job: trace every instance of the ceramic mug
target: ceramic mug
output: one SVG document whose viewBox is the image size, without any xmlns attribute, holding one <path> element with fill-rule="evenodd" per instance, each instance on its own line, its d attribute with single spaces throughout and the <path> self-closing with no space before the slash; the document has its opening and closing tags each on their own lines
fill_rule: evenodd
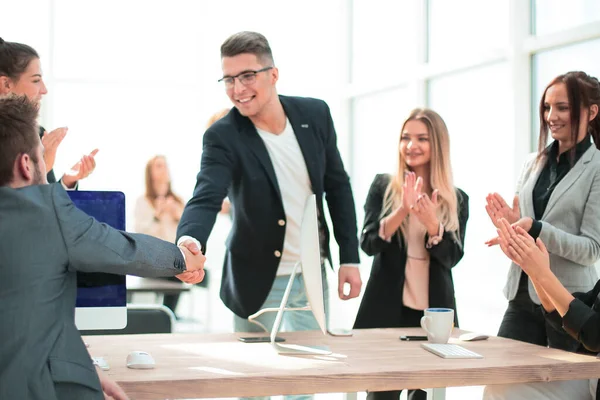
<svg viewBox="0 0 600 400">
<path fill-rule="evenodd" d="M 427 334 L 429 341 L 433 343 L 447 343 L 451 335 L 454 325 L 454 310 L 447 308 L 429 308 L 424 311 L 424 315 L 421 319 L 420 324 Z"/>
</svg>

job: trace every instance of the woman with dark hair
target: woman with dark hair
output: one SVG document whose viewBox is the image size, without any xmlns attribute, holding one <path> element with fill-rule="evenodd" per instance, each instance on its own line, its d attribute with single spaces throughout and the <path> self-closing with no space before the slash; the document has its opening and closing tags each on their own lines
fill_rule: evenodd
<svg viewBox="0 0 600 400">
<path fill-rule="evenodd" d="M 153 236 L 169 242 L 175 242 L 177 227 L 184 208 L 184 201 L 172 191 L 171 180 L 165 156 L 157 155 L 148 161 L 145 170 L 145 194 L 137 200 L 135 208 L 135 231 Z M 175 312 L 179 298 L 178 294 L 164 295 L 163 304 Z M 178 281 L 175 277 L 174 281 Z"/>
<path fill-rule="evenodd" d="M 488 195 L 486 209 L 494 225 L 499 229 L 501 217 L 514 226 L 519 226 L 535 239 L 539 238 L 546 244 L 552 271 L 569 292 L 588 292 L 598 279 L 595 263 L 600 259 L 600 150 L 600 118 L 598 112 L 600 105 L 600 86 L 597 79 L 579 71 L 574 71 L 555 77 L 544 91 L 539 106 L 540 128 L 538 151 L 525 165 L 517 189 L 517 195 L 512 208 L 497 194 Z M 504 292 L 509 302 L 497 336 L 570 351 L 577 351 L 581 344 L 562 330 L 556 330 L 545 320 L 540 303 L 540 299 L 527 272 L 513 262 L 510 268 Z M 499 237 L 488 241 L 488 245 L 499 244 Z M 548 132 L 554 141 L 547 146 Z"/>
<path fill-rule="evenodd" d="M 0 38 L 0 97 L 12 94 L 27 96 L 32 101 L 39 105 L 43 96 L 48 92 L 43 80 L 40 59 L 38 53 L 31 47 L 22 43 L 7 42 Z M 48 173 L 46 178 L 50 184 L 56 181 L 53 169 L 57 149 L 67 133 L 67 127 L 58 128 L 48 133 L 40 125 L 40 135 L 44 149 L 44 159 Z M 78 181 L 92 173 L 95 167 L 95 156 L 98 150 L 96 149 L 88 155 L 84 155 L 71 169 L 63 175 L 60 181 L 67 190 L 76 188 Z"/>
</svg>

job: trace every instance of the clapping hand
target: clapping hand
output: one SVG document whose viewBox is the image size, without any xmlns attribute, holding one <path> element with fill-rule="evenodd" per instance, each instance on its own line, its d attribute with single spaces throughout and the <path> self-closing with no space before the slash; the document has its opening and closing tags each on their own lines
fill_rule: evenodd
<svg viewBox="0 0 600 400">
<path fill-rule="evenodd" d="M 52 170 L 54 165 L 56 156 L 57 150 L 59 146 L 65 137 L 67 133 L 68 129 L 67 127 L 62 127 L 54 130 L 49 133 L 45 130 L 41 139 L 44 150 L 44 161 L 46 166 L 46 170 L 48 171 Z"/>
<path fill-rule="evenodd" d="M 522 229 L 524 232 L 528 232 L 531 228 L 533 224 L 533 219 L 530 217 L 525 217 L 518 220 L 510 226 L 514 228 L 518 227 Z M 498 236 L 485 242 L 485 244 L 489 247 L 500 244 L 500 237 Z M 496 221 L 496 224 L 499 224 L 499 221 L 503 219 L 508 223 L 508 222 L 505 218 L 501 218 L 501 219 Z"/>
<path fill-rule="evenodd" d="M 496 228 L 500 228 L 498 222 L 500 218 L 506 219 L 510 224 L 514 224 L 520 219 L 519 198 L 517 194 L 513 199 L 513 206 L 511 209 L 506 201 L 497 193 L 496 193 L 486 195 L 486 204 L 485 208 L 492 222 Z"/>
<path fill-rule="evenodd" d="M 178 246 L 185 254 L 186 266 L 186 272 L 176 275 L 177 278 L 186 283 L 196 284 L 202 281 L 205 275 L 204 264 L 206 259 L 194 241 L 189 239 L 184 241 Z"/>
<path fill-rule="evenodd" d="M 73 188 L 78 181 L 87 177 L 93 172 L 96 166 L 95 157 L 99 150 L 95 149 L 88 155 L 84 155 L 76 164 L 71 167 L 71 170 L 64 174 L 62 178 L 62 182 L 69 188 Z"/>
<path fill-rule="evenodd" d="M 415 172 L 408 172 L 405 176 L 405 180 L 403 186 L 403 190 L 402 205 L 405 210 L 410 211 L 412 207 L 417 201 L 418 198 L 421 193 L 423 182 L 421 177 L 417 178 Z"/>
<path fill-rule="evenodd" d="M 549 269 L 549 255 L 547 250 L 541 239 L 534 240 L 521 226 L 511 226 L 506 219 L 501 218 L 498 223 L 499 244 L 504 254 L 523 269 L 528 276 L 535 277 L 540 272 Z"/>
<path fill-rule="evenodd" d="M 430 199 L 426 193 L 421 193 L 418 197 L 416 202 L 411 208 L 411 213 L 416 216 L 425 227 L 430 235 L 437 235 L 439 231 L 439 221 L 437 216 L 438 196 L 438 191 L 434 190 Z"/>
</svg>

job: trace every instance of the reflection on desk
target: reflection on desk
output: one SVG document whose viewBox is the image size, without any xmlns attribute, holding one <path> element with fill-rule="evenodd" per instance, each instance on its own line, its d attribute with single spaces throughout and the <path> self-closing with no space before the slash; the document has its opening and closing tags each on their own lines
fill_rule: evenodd
<svg viewBox="0 0 600 400">
<path fill-rule="evenodd" d="M 576 354 L 497 337 L 477 342 L 459 342 L 457 338 L 463 331 L 456 329 L 451 341 L 483 355 L 484 359 L 442 359 L 419 347 L 422 342 L 400 341 L 399 335 L 422 335 L 423 331 L 419 328 L 383 329 L 355 330 L 352 337 L 327 337 L 316 331 L 304 332 L 280 333 L 288 342 L 309 345 L 323 344 L 330 347 L 334 354 L 327 356 L 281 356 L 267 343 L 249 344 L 238 341 L 236 334 L 193 334 L 102 336 L 86 337 L 92 355 L 103 355 L 112 366 L 108 374 L 119 383 L 132 398 L 145 399 L 219 397 L 244 397 L 289 394 L 328 393 L 392 390 L 414 388 L 439 388 L 455 386 L 474 386 L 487 384 L 582 379 L 600 377 L 600 360 L 592 356 Z M 122 361 L 130 351 L 140 349 L 150 352 L 156 360 L 156 369 L 145 371 L 129 371 Z"/>
</svg>

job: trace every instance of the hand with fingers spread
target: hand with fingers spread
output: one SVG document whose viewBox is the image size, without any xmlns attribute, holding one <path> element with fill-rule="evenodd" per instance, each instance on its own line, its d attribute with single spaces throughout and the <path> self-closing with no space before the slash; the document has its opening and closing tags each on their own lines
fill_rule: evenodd
<svg viewBox="0 0 600 400">
<path fill-rule="evenodd" d="M 186 265 L 186 271 L 180 274 L 176 275 L 177 278 L 186 283 L 196 284 L 203 280 L 205 275 L 204 264 L 206 259 L 196 244 L 193 240 L 188 239 L 180 243 L 178 247 L 182 250 L 185 255 Z"/>
<path fill-rule="evenodd" d="M 521 216 L 520 217 L 519 198 L 517 194 L 513 199 L 513 206 L 511 209 L 506 201 L 497 193 L 491 193 L 486 196 L 486 204 L 485 209 L 495 227 L 499 229 L 498 221 L 500 218 L 504 218 L 511 224 L 513 224 L 519 220 Z"/>
<path fill-rule="evenodd" d="M 405 180 L 403 185 L 402 204 L 391 213 L 380 221 L 379 236 L 384 240 L 389 241 L 391 237 L 399 228 L 406 217 L 410 212 L 412 207 L 416 202 L 422 189 L 423 183 L 421 176 L 417 178 L 415 172 L 409 172 L 405 174 Z"/>
<path fill-rule="evenodd" d="M 44 161 L 46 166 L 46 170 L 48 171 L 52 170 L 54 165 L 56 156 L 57 150 L 59 146 L 65 137 L 67 133 L 68 129 L 67 127 L 62 127 L 54 130 L 50 132 L 44 131 L 43 135 L 41 139 L 44 150 Z"/>
<path fill-rule="evenodd" d="M 423 182 L 422 177 L 416 177 L 416 174 L 413 172 L 408 172 L 405 177 L 405 180 L 403 185 L 402 204 L 403 208 L 408 211 L 415 205 L 422 190 Z"/>
<path fill-rule="evenodd" d="M 550 266 L 549 255 L 547 250 L 541 239 L 534 240 L 524 229 L 519 226 L 513 226 L 509 224 L 507 220 L 503 218 L 499 220 L 499 226 L 498 230 L 499 236 L 499 243 L 502 250 L 514 263 L 518 265 L 533 279 L 541 273 L 549 271 Z"/>
<path fill-rule="evenodd" d="M 440 223 L 437 216 L 438 198 L 438 191 L 434 189 L 431 199 L 429 197 L 426 193 L 421 193 L 418 197 L 416 202 L 411 209 L 411 213 L 416 216 L 419 220 L 426 228 L 429 235 L 434 236 L 438 234 L 439 230 L 439 225 Z"/>
<path fill-rule="evenodd" d="M 513 228 L 519 227 L 526 232 L 528 232 L 532 227 L 533 223 L 533 219 L 530 217 L 525 217 L 520 219 L 514 223 L 512 225 Z M 499 244 L 499 236 L 496 237 L 486 241 L 485 244 L 489 247 L 494 246 Z M 505 218 L 503 219 L 507 221 L 508 222 Z"/>
<path fill-rule="evenodd" d="M 71 169 L 71 170 L 64 174 L 61 180 L 68 188 L 74 188 L 76 184 L 79 180 L 83 179 L 90 175 L 94 170 L 96 166 L 95 157 L 99 150 L 95 149 L 88 155 L 84 155 L 79 162 L 76 163 Z"/>
</svg>

